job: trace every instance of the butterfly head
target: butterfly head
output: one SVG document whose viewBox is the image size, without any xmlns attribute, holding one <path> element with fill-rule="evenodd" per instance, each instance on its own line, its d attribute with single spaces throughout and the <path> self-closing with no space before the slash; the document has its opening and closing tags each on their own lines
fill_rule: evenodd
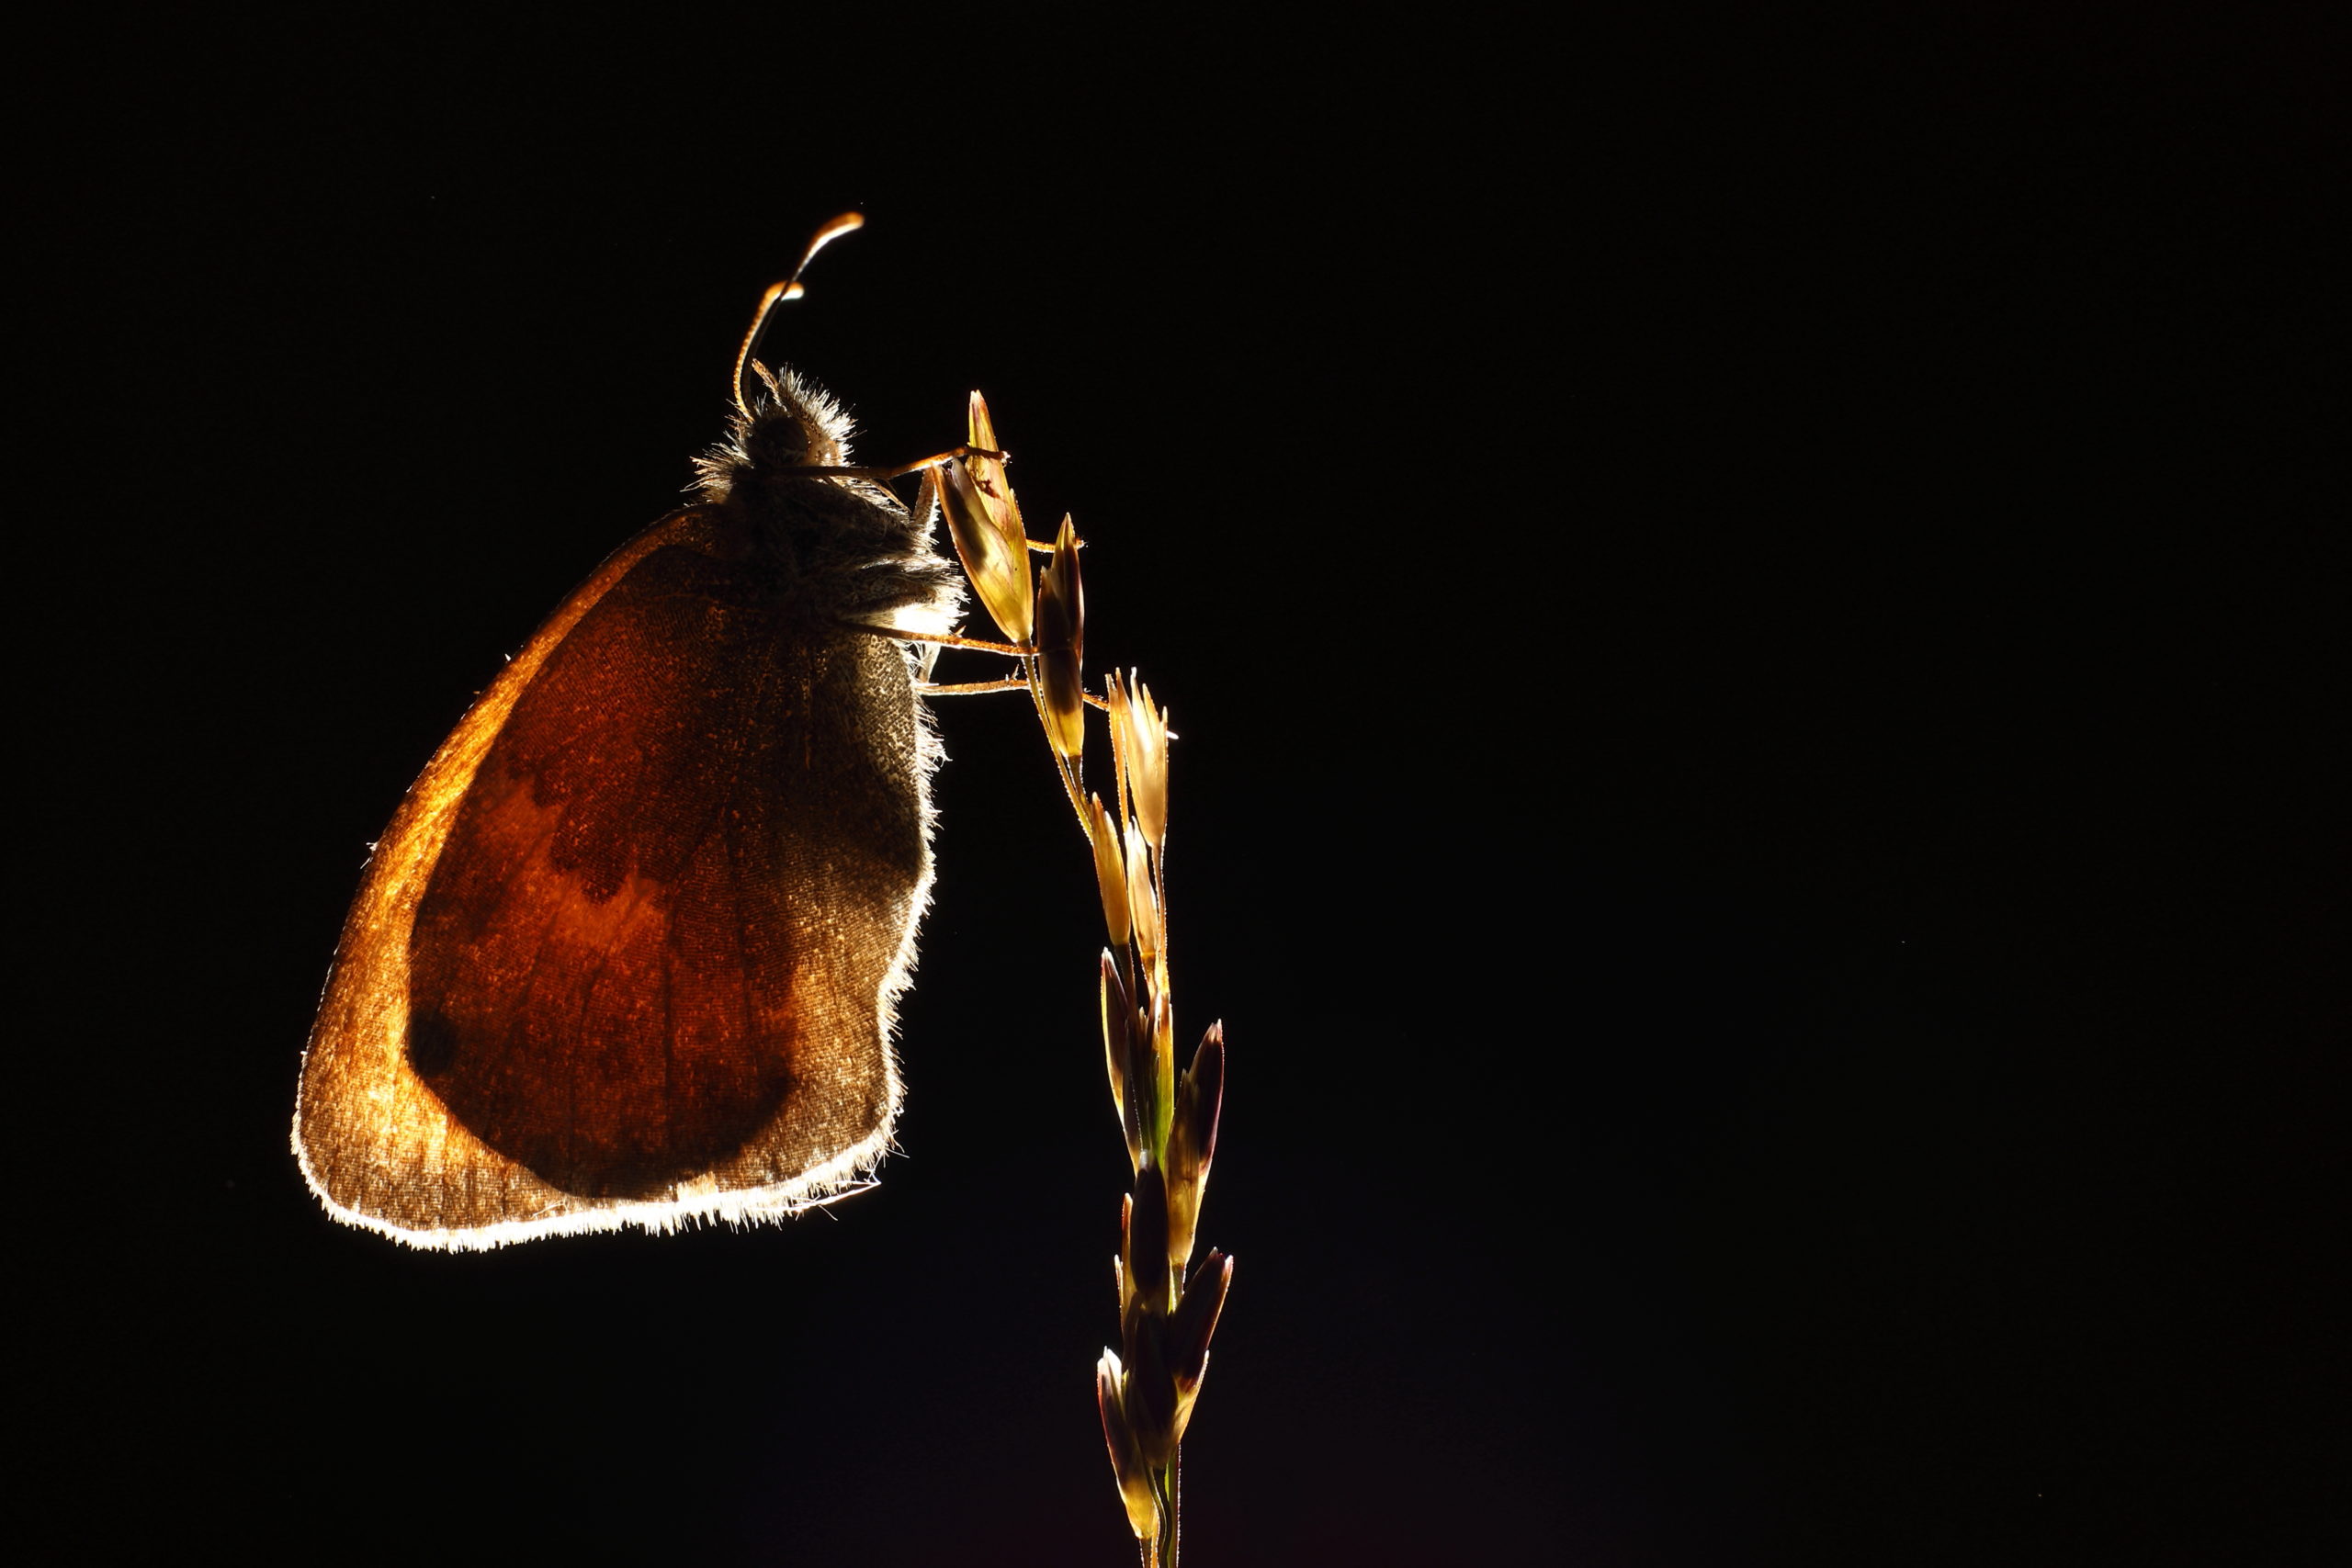
<svg viewBox="0 0 2352 1568">
<path fill-rule="evenodd" d="M 695 461 L 699 487 L 707 502 L 721 502 L 754 480 L 790 478 L 798 469 L 845 466 L 849 458 L 849 440 L 855 423 L 831 395 L 787 367 L 775 373 L 753 361 L 757 387 L 747 412 L 730 417 L 728 438 Z"/>
</svg>

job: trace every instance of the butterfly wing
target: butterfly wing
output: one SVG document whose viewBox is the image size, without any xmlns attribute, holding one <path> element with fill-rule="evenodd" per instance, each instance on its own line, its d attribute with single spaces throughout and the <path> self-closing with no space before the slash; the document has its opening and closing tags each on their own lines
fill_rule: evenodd
<svg viewBox="0 0 2352 1568">
<path fill-rule="evenodd" d="M 785 1212 L 858 1180 L 881 1153 L 900 1096 L 888 1028 L 930 883 L 927 778 L 933 752 L 898 646 L 784 607 L 712 514 L 693 510 L 666 519 L 618 552 L 552 616 L 444 744 L 380 842 L 348 923 L 306 1060 L 295 1145 L 313 1190 L 342 1216 L 420 1245 L 475 1247 L 549 1233 Z"/>
</svg>

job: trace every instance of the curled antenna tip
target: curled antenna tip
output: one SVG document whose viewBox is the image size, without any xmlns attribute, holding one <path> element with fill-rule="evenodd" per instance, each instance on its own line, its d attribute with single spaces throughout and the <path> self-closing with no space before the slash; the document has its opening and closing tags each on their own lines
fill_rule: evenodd
<svg viewBox="0 0 2352 1568">
<path fill-rule="evenodd" d="M 810 261 L 831 241 L 862 227 L 865 220 L 861 213 L 849 211 L 836 216 L 820 227 L 809 242 L 802 258 L 793 276 L 796 280 Z"/>
</svg>

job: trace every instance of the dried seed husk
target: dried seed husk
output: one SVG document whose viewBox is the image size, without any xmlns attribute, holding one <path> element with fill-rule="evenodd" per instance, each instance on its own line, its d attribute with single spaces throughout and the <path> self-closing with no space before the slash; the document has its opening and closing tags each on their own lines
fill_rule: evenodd
<svg viewBox="0 0 2352 1568">
<path fill-rule="evenodd" d="M 1133 813 L 1156 853 L 1164 850 L 1168 820 L 1168 714 L 1154 705 L 1148 687 L 1132 673 L 1126 691 L 1129 717 L 1130 750 L 1123 760 L 1127 770 Z"/>
<path fill-rule="evenodd" d="M 939 491 L 952 542 L 979 600 L 1007 640 L 1029 647 L 1033 629 L 1033 600 L 1027 543 L 1018 506 L 998 458 L 974 456 L 950 460 L 944 467 Z M 983 398 L 976 391 L 971 396 L 968 420 L 969 444 L 977 448 L 995 450 L 995 437 Z"/>
<path fill-rule="evenodd" d="M 1159 1136 L 1158 1077 L 1153 1054 L 1149 1016 L 1139 1009 L 1129 1017 L 1128 1051 L 1123 1105 L 1123 1126 L 1127 1128 L 1132 1143 L 1131 1163 L 1138 1170 L 1147 1163 L 1156 1160 L 1163 1145 Z"/>
<path fill-rule="evenodd" d="M 1194 1123 L 1199 1163 L 1204 1182 L 1213 1161 L 1221 1113 L 1222 1092 L 1226 1064 L 1226 1051 L 1221 1021 L 1209 1026 L 1186 1074 L 1196 1107 Z"/>
<path fill-rule="evenodd" d="M 1132 1168 L 1142 1164 L 1146 1122 L 1128 1086 L 1138 1081 L 1131 1069 L 1136 1058 L 1136 1014 L 1113 954 L 1106 950 L 1102 956 L 1102 1010 L 1107 1069 L 1114 1102 L 1127 1144 Z M 1139 1080 L 1148 1086 L 1148 1077 Z"/>
<path fill-rule="evenodd" d="M 1117 1353 L 1106 1348 L 1097 1364 L 1098 1402 L 1107 1449 L 1134 1535 L 1140 1540 L 1154 1540 L 1159 1531 L 1159 1506 L 1139 1443 L 1126 1416 L 1123 1389 L 1125 1371 Z"/>
<path fill-rule="evenodd" d="M 1125 862 L 1134 943 L 1145 968 L 1156 968 L 1162 938 L 1161 912 L 1153 865 L 1145 840 L 1136 824 L 1130 820 L 1125 831 Z"/>
<path fill-rule="evenodd" d="M 1214 1248 L 1187 1282 L 1182 1296 L 1170 1318 L 1167 1343 L 1170 1369 L 1181 1393 L 1198 1383 L 1230 1283 L 1233 1268 L 1232 1259 Z"/>
<path fill-rule="evenodd" d="M 1120 834 L 1098 795 L 1089 796 L 1089 827 L 1109 941 L 1114 947 L 1124 947 L 1129 942 L 1133 926 L 1125 864 Z"/>
<path fill-rule="evenodd" d="M 1041 709 L 1047 739 L 1058 755 L 1070 759 L 1083 754 L 1085 705 L 1082 670 L 1083 592 L 1073 523 L 1066 514 L 1057 536 L 1055 553 L 1039 584 L 1035 633 L 1040 662 Z"/>
<path fill-rule="evenodd" d="M 1167 1259 L 1168 1234 L 1167 1193 L 1163 1176 L 1157 1165 L 1148 1160 L 1136 1174 L 1136 1188 L 1125 1211 L 1127 1216 L 1125 1258 L 1136 1295 L 1145 1309 L 1157 1315 L 1168 1312 L 1171 1285 L 1170 1271 Z"/>
<path fill-rule="evenodd" d="M 1178 1085 L 1168 1147 L 1167 1172 L 1170 1194 L 1171 1261 L 1180 1268 L 1189 1259 L 1195 1239 L 1195 1228 L 1212 1161 L 1221 1102 L 1224 1055 L 1221 1025 L 1212 1026 Z"/>
<path fill-rule="evenodd" d="M 1125 1337 L 1129 1354 L 1124 1383 L 1125 1410 L 1145 1462 L 1155 1470 L 1166 1468 L 1176 1448 L 1177 1391 L 1169 1369 L 1164 1338 L 1168 1320 L 1146 1309 L 1129 1314 Z"/>
</svg>

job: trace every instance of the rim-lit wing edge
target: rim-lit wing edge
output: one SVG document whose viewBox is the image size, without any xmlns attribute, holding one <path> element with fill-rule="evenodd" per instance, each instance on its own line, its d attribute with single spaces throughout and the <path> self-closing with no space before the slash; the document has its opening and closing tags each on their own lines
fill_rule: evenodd
<svg viewBox="0 0 2352 1568">
<path fill-rule="evenodd" d="M 693 543 L 707 520 L 699 507 L 668 514 L 617 550 L 552 614 L 467 713 L 411 788 L 376 847 L 344 928 L 304 1056 L 290 1142 L 305 1182 L 334 1218 L 423 1249 L 481 1250 L 543 1236 L 637 1228 L 661 1233 L 715 1220 L 741 1225 L 780 1219 L 873 1186 L 872 1173 L 888 1148 L 904 1094 L 896 1045 L 897 1000 L 910 983 L 918 932 L 932 898 L 934 811 L 929 784 L 942 750 L 926 705 L 918 701 L 916 789 L 923 839 L 922 868 L 901 945 L 876 998 L 886 1078 L 882 1116 L 873 1134 L 785 1182 L 730 1178 L 729 1161 L 655 1198 L 611 1201 L 566 1192 L 486 1145 L 454 1120 L 410 1068 L 405 1056 L 408 942 L 417 908 L 460 804 L 513 708 L 554 649 L 643 556 L 668 543 Z M 451 1171 L 464 1171 L 465 1201 L 503 1214 L 492 1223 L 440 1224 L 426 1201 L 447 1197 Z"/>
</svg>

